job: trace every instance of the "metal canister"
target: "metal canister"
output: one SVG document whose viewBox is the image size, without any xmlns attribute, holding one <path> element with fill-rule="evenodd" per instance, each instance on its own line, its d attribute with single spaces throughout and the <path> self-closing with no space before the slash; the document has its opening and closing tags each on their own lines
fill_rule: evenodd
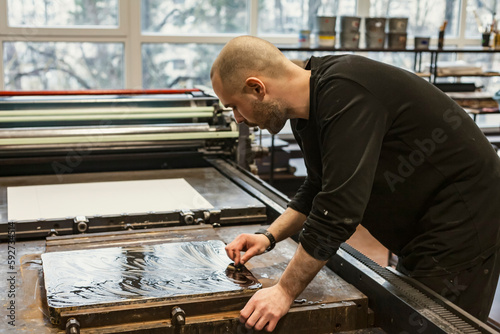
<svg viewBox="0 0 500 334">
<path fill-rule="evenodd" d="M 359 30 L 361 19 L 360 17 L 345 16 L 341 16 L 341 32 L 344 33 L 355 33 L 359 31 Z"/>
<path fill-rule="evenodd" d="M 389 18 L 389 32 L 392 33 L 406 33 L 407 29 L 408 22 L 408 18 Z"/>
<path fill-rule="evenodd" d="M 335 35 L 336 28 L 336 17 L 334 16 L 317 16 L 316 20 L 317 24 L 317 32 L 322 34 L 329 35 Z"/>
<path fill-rule="evenodd" d="M 310 47 L 310 39 L 311 31 L 309 30 L 300 30 L 299 33 L 299 46 L 302 47 L 306 48 Z"/>
<path fill-rule="evenodd" d="M 320 47 L 335 47 L 335 41 L 336 35 L 334 34 L 328 34 L 330 35 L 324 34 L 318 34 L 317 37 L 317 45 Z"/>
<path fill-rule="evenodd" d="M 417 49 L 429 49 L 431 37 L 415 37 L 414 40 L 414 48 Z"/>
<path fill-rule="evenodd" d="M 383 32 L 376 33 L 372 32 L 373 33 L 366 33 L 365 37 L 366 47 L 371 48 L 377 48 L 381 49 L 384 48 L 386 36 L 385 32 L 381 31 Z"/>
<path fill-rule="evenodd" d="M 379 17 L 368 17 L 366 18 L 365 19 L 365 29 L 367 34 L 378 34 L 385 33 L 386 19 L 387 18 Z"/>
<path fill-rule="evenodd" d="M 354 49 L 358 48 L 359 46 L 360 33 L 358 32 L 342 32 L 340 37 L 341 47 L 345 48 Z"/>
<path fill-rule="evenodd" d="M 387 35 L 388 39 L 388 48 L 397 49 L 404 49 L 406 48 L 407 38 L 407 34 L 405 33 L 390 33 Z"/>
</svg>

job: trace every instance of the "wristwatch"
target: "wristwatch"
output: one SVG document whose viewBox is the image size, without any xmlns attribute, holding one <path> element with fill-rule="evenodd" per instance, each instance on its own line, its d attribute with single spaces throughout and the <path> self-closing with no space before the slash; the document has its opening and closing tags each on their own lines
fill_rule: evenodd
<svg viewBox="0 0 500 334">
<path fill-rule="evenodd" d="M 269 247 L 265 250 L 265 252 L 269 252 L 270 251 L 275 247 L 276 243 L 276 241 L 273 235 L 268 231 L 264 229 L 261 229 L 254 233 L 257 234 L 262 234 L 266 236 L 269 239 L 270 243 Z"/>
</svg>

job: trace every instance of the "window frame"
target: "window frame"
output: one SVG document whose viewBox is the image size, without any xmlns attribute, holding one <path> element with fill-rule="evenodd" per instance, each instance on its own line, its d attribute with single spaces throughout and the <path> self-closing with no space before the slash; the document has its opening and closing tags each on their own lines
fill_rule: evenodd
<svg viewBox="0 0 500 334">
<path fill-rule="evenodd" d="M 58 37 L 65 36 L 82 36 L 82 31 L 85 36 L 93 37 L 106 36 L 126 36 L 127 32 L 127 22 L 126 22 L 120 18 L 129 17 L 129 6 L 124 4 L 122 0 L 118 0 L 118 27 L 114 28 L 107 27 L 99 28 L 88 28 L 88 26 L 83 26 L 81 29 L 75 26 L 49 27 L 45 28 L 13 27 L 8 26 L 8 9 L 7 0 L 0 0 L 0 35 L 26 36 L 30 37 L 30 35 L 49 37 L 50 36 Z"/>
<path fill-rule="evenodd" d="M 117 28 L 43 28 L 9 27 L 7 22 L 7 0 L 0 0 L 0 53 L 1 57 L 0 66 L 0 90 L 4 90 L 3 43 L 19 41 L 50 42 L 112 42 L 124 44 L 124 65 L 125 89 L 142 89 L 142 62 L 141 49 L 143 43 L 183 43 L 224 44 L 240 34 L 181 35 L 164 35 L 152 33 L 141 33 L 141 1 L 135 0 L 119 0 L 119 22 Z M 298 42 L 298 36 L 292 35 L 258 35 L 258 0 L 247 0 L 247 8 L 249 17 L 247 31 L 249 35 L 261 37 L 274 44 L 295 46 Z M 460 0 L 459 34 L 458 38 L 446 38 L 446 44 L 455 45 L 459 48 L 471 45 L 479 45 L 479 39 L 465 38 L 466 9 L 468 0 Z M 363 17 L 369 16 L 370 0 L 357 0 L 356 15 Z M 431 45 L 437 45 L 437 36 L 432 38 Z M 360 36 L 362 44 L 364 36 Z M 461 58 L 460 53 L 456 57 Z"/>
</svg>

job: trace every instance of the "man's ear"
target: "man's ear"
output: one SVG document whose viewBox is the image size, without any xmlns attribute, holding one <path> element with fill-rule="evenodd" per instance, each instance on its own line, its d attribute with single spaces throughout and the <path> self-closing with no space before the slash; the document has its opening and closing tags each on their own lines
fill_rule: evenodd
<svg viewBox="0 0 500 334">
<path fill-rule="evenodd" d="M 260 99 L 262 99 L 266 93 L 266 88 L 263 82 L 259 79 L 255 77 L 250 77 L 246 79 L 245 84 L 245 89 L 248 93 L 257 95 Z"/>
</svg>

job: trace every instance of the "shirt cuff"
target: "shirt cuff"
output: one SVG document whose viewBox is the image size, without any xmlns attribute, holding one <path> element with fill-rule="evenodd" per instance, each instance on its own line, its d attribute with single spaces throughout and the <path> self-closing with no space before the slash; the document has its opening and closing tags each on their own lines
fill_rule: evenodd
<svg viewBox="0 0 500 334">
<path fill-rule="evenodd" d="M 293 199 L 287 204 L 287 208 L 288 207 L 305 215 L 306 216 L 308 216 L 310 213 L 311 208 L 306 206 L 307 205 L 302 205 L 297 201 Z"/>
<path fill-rule="evenodd" d="M 339 243 L 334 241 L 329 235 L 320 235 L 316 233 L 309 231 L 306 226 L 302 231 L 299 237 L 299 241 L 306 252 L 314 258 L 318 260 L 325 261 L 327 260 L 336 253 L 339 247 Z"/>
</svg>

